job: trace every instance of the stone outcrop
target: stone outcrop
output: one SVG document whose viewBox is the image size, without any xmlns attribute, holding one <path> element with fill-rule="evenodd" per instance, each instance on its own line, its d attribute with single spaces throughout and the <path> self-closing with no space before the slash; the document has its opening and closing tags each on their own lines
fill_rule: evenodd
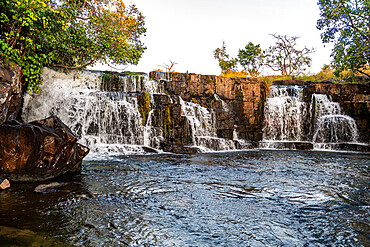
<svg viewBox="0 0 370 247">
<path fill-rule="evenodd" d="M 267 92 L 265 85 L 253 78 L 227 78 L 215 76 L 181 73 L 150 72 L 150 77 L 163 83 L 166 95 L 154 95 L 154 109 L 155 119 L 153 125 L 164 130 L 165 143 L 164 148 L 168 147 L 166 151 L 183 152 L 197 152 L 197 150 L 188 150 L 183 146 L 191 145 L 191 131 L 188 127 L 184 118 L 181 113 L 180 97 L 185 101 L 197 103 L 204 107 L 213 109 L 216 116 L 217 137 L 232 140 L 237 147 L 237 143 L 232 132 L 237 131 L 239 140 L 245 140 L 253 145 L 247 148 L 257 147 L 257 142 L 262 140 L 263 116 L 263 107 Z M 333 102 L 339 102 L 345 114 L 355 119 L 359 130 L 360 137 L 359 142 L 370 143 L 370 101 L 369 84 L 350 84 L 316 83 L 305 81 L 287 80 L 273 82 L 274 85 L 298 85 L 304 87 L 303 94 L 309 111 L 312 93 L 331 95 Z M 299 149 L 310 149 L 310 147 L 297 144 Z"/>
<path fill-rule="evenodd" d="M 209 75 L 205 75 L 182 73 L 173 73 L 151 72 L 150 77 L 163 83 L 165 92 L 172 97 L 166 97 L 172 98 L 171 103 L 166 99 L 155 98 L 156 105 L 161 105 L 157 110 L 157 115 L 166 121 L 162 124 L 165 128 L 165 135 L 170 144 L 183 145 L 190 143 L 188 130 L 183 127 L 185 122 L 181 114 L 181 109 L 177 97 L 179 96 L 185 101 L 197 103 L 204 107 L 214 109 L 216 116 L 217 137 L 232 140 L 234 131 L 238 132 L 238 138 L 255 142 L 261 140 L 262 136 L 263 102 L 263 96 L 266 92 L 259 81 L 253 78 L 228 78 Z M 168 124 L 171 120 L 172 132 L 166 131 Z"/>
<path fill-rule="evenodd" d="M 80 171 L 82 158 L 88 154 L 88 148 L 77 143 L 77 138 L 71 133 L 70 129 L 66 126 L 56 117 L 51 117 L 46 119 L 29 123 L 21 123 L 15 120 L 6 122 L 0 126 L 0 174 L 7 177 L 10 181 L 21 182 L 42 181 L 56 177 L 60 175 L 72 172 Z"/>
<path fill-rule="evenodd" d="M 15 65 L 11 66 L 5 65 L 0 59 L 0 125 L 7 120 L 15 120 L 19 111 L 21 107 L 22 93 L 22 88 L 20 67 Z"/>
</svg>

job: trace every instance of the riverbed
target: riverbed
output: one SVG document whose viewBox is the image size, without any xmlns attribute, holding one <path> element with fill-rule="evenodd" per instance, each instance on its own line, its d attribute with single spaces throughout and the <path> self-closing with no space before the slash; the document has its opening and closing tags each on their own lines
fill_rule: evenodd
<svg viewBox="0 0 370 247">
<path fill-rule="evenodd" d="M 0 246 L 370 246 L 370 156 L 365 154 L 304 151 L 251 150 L 240 152 L 181 155 L 168 154 L 117 156 L 91 155 L 84 161 L 82 174 L 57 179 L 59 185 L 37 193 L 33 191 L 40 183 L 13 185 L 11 189 L 0 192 Z"/>
</svg>

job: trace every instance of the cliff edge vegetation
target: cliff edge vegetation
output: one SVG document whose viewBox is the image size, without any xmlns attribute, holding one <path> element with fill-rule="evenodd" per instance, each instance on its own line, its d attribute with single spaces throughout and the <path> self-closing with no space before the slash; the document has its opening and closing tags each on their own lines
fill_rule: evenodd
<svg viewBox="0 0 370 247">
<path fill-rule="evenodd" d="M 76 69 L 82 68 L 99 62 L 119 64 L 137 64 L 146 48 L 140 39 L 146 31 L 145 27 L 144 16 L 134 5 L 126 6 L 121 0 L 5 0 L 0 2 L 0 59 L 4 62 L 10 64 L 18 64 L 22 69 L 23 80 L 27 87 L 27 91 L 31 93 L 38 93 L 42 83 L 40 75 L 41 69 L 46 66 L 55 66 Z"/>
</svg>

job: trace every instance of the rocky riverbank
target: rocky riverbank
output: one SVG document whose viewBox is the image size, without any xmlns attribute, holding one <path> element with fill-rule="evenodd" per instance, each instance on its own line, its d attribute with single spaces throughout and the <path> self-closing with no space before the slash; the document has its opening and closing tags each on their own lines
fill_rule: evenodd
<svg viewBox="0 0 370 247">
<path fill-rule="evenodd" d="M 11 182 L 31 182 L 48 180 L 67 173 L 75 172 L 79 172 L 81 168 L 81 160 L 90 152 L 88 148 L 77 143 L 77 138 L 66 125 L 65 125 L 56 117 L 52 117 L 30 123 L 25 123 L 20 120 L 16 120 L 19 115 L 21 109 L 22 95 L 22 86 L 20 75 L 20 70 L 18 66 L 8 66 L 4 64 L 0 64 L 0 168 L 0 189 L 5 189 L 9 187 Z"/>
</svg>

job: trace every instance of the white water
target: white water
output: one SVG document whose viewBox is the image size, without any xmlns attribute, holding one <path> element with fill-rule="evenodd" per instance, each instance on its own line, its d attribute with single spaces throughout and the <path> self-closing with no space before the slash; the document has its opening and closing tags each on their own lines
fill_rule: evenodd
<svg viewBox="0 0 370 247">
<path fill-rule="evenodd" d="M 59 70 L 44 68 L 43 73 L 43 78 L 44 84 L 41 94 L 36 98 L 32 98 L 27 94 L 25 98 L 24 108 L 22 117 L 26 121 L 31 121 L 45 118 L 53 115 L 57 116 L 79 137 L 79 141 L 90 148 L 92 153 L 131 153 L 142 152 L 142 146 L 146 145 L 154 148 L 158 148 L 162 137 L 161 129 L 150 126 L 151 116 L 147 119 L 149 123 L 146 127 L 142 125 L 142 118 L 140 113 L 136 94 L 124 92 L 116 92 L 98 91 L 102 80 L 102 73 L 85 71 L 84 72 L 72 71 L 65 73 Z M 121 86 L 129 92 L 133 91 L 146 90 L 152 93 L 162 93 L 156 81 L 148 81 L 146 76 L 140 76 L 136 77 L 130 76 L 128 78 L 120 78 Z"/>
<path fill-rule="evenodd" d="M 220 101 L 221 102 L 222 110 L 226 112 L 230 112 L 230 109 L 227 103 L 223 100 L 216 94 L 214 94 L 214 97 L 216 101 Z"/>
<path fill-rule="evenodd" d="M 313 141 L 315 149 L 330 149 L 334 150 L 339 143 L 357 143 L 359 134 L 355 120 L 347 115 L 343 115 L 339 103 L 333 102 L 329 96 L 322 94 L 313 94 L 311 99 L 311 103 L 310 110 L 311 116 L 314 121 L 314 129 L 312 141 Z"/>
<path fill-rule="evenodd" d="M 206 151 L 217 150 L 215 151 L 224 150 L 231 150 L 235 148 L 233 141 L 226 139 L 217 137 L 216 120 L 215 113 L 213 109 L 206 108 L 199 105 L 191 102 L 187 102 L 183 101 L 180 96 L 181 111 L 181 115 L 187 119 L 187 123 L 191 131 L 193 145 L 202 149 L 200 150 Z"/>
<path fill-rule="evenodd" d="M 298 86 L 271 86 L 270 96 L 265 103 L 265 126 L 263 130 L 263 140 L 260 144 L 260 148 L 277 149 L 295 148 L 295 143 L 312 143 L 314 149 L 334 150 L 338 148 L 338 145 L 343 143 L 358 144 L 358 132 L 355 120 L 349 116 L 343 115 L 339 102 L 333 102 L 329 96 L 322 94 L 313 94 L 310 102 L 309 112 L 307 112 L 305 103 L 302 96 L 303 88 Z M 305 133 L 305 125 L 309 133 Z"/>
<path fill-rule="evenodd" d="M 149 112 L 147 123 L 144 127 L 139 109 L 138 99 L 136 93 L 146 91 L 152 94 L 160 94 L 164 91 L 161 83 L 150 80 L 147 75 L 133 76 L 119 76 L 117 84 L 104 84 L 103 79 L 104 74 L 100 72 L 84 71 L 83 72 L 44 68 L 42 75 L 44 83 L 42 91 L 38 97 L 32 99 L 29 95 L 25 96 L 24 108 L 22 117 L 26 121 L 32 121 L 42 119 L 53 115 L 59 117 L 79 138 L 80 143 L 89 147 L 92 153 L 110 153 L 127 154 L 144 152 L 143 146 L 159 149 L 161 143 L 164 139 L 162 128 L 152 126 L 154 109 Z M 186 119 L 192 134 L 192 145 L 198 147 L 204 151 L 226 150 L 235 149 L 233 141 L 217 137 L 215 125 L 216 120 L 214 111 L 194 103 L 186 102 L 180 99 L 182 114 Z M 100 91 L 104 87 L 109 90 L 110 85 L 120 92 L 106 91 Z"/>
<path fill-rule="evenodd" d="M 305 103 L 303 102 L 302 95 L 303 88 L 298 86 L 271 86 L 270 91 L 270 96 L 265 103 L 264 115 L 265 117 L 265 126 L 263 130 L 263 141 L 272 143 L 276 141 L 302 141 L 303 137 L 303 121 L 306 115 Z"/>
</svg>

